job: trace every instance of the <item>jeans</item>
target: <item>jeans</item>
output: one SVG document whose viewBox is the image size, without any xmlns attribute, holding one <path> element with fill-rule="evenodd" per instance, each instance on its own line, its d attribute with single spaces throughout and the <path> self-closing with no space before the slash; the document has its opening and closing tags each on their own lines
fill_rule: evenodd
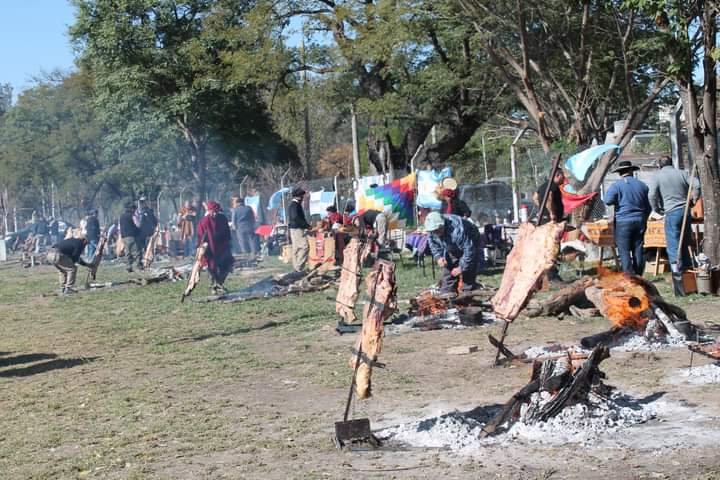
<svg viewBox="0 0 720 480">
<path fill-rule="evenodd" d="M 88 261 L 92 261 L 94 257 L 97 247 L 97 240 L 90 240 L 86 248 L 86 257 Z"/>
<path fill-rule="evenodd" d="M 245 254 L 250 254 L 255 255 L 257 252 L 255 234 L 252 230 L 239 229 L 235 231 L 236 237 L 237 242 L 240 249 L 240 253 Z"/>
<path fill-rule="evenodd" d="M 677 256 L 683 217 L 684 212 L 684 208 L 679 208 L 665 214 L 664 225 L 666 239 L 668 260 L 671 266 L 678 262 Z M 690 228 L 690 222 L 687 220 L 681 253 L 681 260 L 679 268 L 681 271 L 692 267 L 688 247 L 691 233 Z"/>
<path fill-rule="evenodd" d="M 645 267 L 645 261 L 643 253 L 643 249 L 644 237 L 646 229 L 646 222 L 642 220 L 632 221 L 615 221 L 614 237 L 621 263 L 623 272 L 639 275 L 642 275 Z"/>
<path fill-rule="evenodd" d="M 195 249 L 194 241 L 193 237 L 186 237 L 185 239 L 181 240 L 182 248 L 184 257 L 186 257 L 190 256 Z"/>
</svg>

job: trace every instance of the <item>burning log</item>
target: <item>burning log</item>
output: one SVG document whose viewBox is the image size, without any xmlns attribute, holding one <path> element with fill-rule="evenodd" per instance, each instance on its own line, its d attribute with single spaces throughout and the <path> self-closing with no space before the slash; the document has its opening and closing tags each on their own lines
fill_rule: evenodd
<svg viewBox="0 0 720 480">
<path fill-rule="evenodd" d="M 680 308 L 665 301 L 654 286 L 640 277 L 600 269 L 600 276 L 585 292 L 587 297 L 612 324 L 610 331 L 582 339 L 581 344 L 588 349 L 603 342 L 607 344 L 618 338 L 633 332 L 643 332 L 648 339 L 659 335 L 678 340 L 684 340 L 696 334 L 696 327 L 689 322 L 684 311 Z"/>
<path fill-rule="evenodd" d="M 589 349 L 597 347 L 599 345 L 607 345 L 612 343 L 617 340 L 633 333 L 635 329 L 627 327 L 612 327 L 610 330 L 582 338 L 580 343 L 583 348 Z"/>
<path fill-rule="evenodd" d="M 378 260 L 370 274 L 366 279 L 366 283 L 369 299 L 363 311 L 364 318 L 362 332 L 355 347 L 356 351 L 361 351 L 366 358 L 360 358 L 361 363 L 357 369 L 357 374 L 355 382 L 356 394 L 359 399 L 367 399 L 371 394 L 371 386 L 372 364 L 377 361 L 377 357 L 381 350 L 384 331 L 383 324 L 395 311 L 397 307 L 396 300 L 395 263 L 384 260 Z M 357 360 L 357 354 L 353 354 L 349 366 L 355 370 Z"/>
<path fill-rule="evenodd" d="M 586 401 L 589 394 L 593 389 L 599 388 L 601 381 L 605 376 L 599 369 L 599 364 L 610 356 L 609 351 L 604 345 L 595 348 L 591 354 L 580 366 L 576 367 L 571 354 L 554 359 L 548 359 L 534 362 L 530 382 L 518 392 L 513 395 L 496 416 L 483 427 L 480 437 L 483 438 L 497 433 L 502 429 L 506 429 L 518 419 L 521 407 L 525 404 L 529 404 L 533 394 L 540 392 L 547 392 L 552 394 L 550 400 L 541 405 L 527 416 L 526 420 L 539 421 L 546 421 L 560 413 L 564 408 L 572 403 Z"/>
</svg>

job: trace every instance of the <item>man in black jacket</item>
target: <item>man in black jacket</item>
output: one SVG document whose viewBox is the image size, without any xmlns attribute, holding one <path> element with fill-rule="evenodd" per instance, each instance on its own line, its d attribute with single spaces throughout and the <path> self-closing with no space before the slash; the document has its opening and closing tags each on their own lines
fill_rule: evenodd
<svg viewBox="0 0 720 480">
<path fill-rule="evenodd" d="M 147 241 L 154 233 L 157 226 L 158 222 L 152 209 L 148 206 L 146 197 L 140 197 L 138 209 L 136 213 L 136 222 L 139 228 L 138 243 L 141 258 L 144 253 Z"/>
<path fill-rule="evenodd" d="M 125 212 L 120 218 L 120 234 L 123 242 L 125 254 L 128 260 L 128 265 L 127 272 L 133 272 L 132 268 L 135 258 L 137 258 L 139 268 L 142 269 L 142 254 L 139 243 L 138 238 L 140 234 L 140 230 L 136 221 L 136 205 L 129 203 L 125 205 Z"/>
<path fill-rule="evenodd" d="M 306 236 L 306 231 L 311 227 L 306 219 L 302 204 L 306 192 L 302 188 L 296 187 L 292 192 L 293 199 L 288 207 L 288 225 L 290 233 L 292 248 L 292 258 L 293 266 L 295 271 L 300 271 L 304 270 L 309 254 L 309 245 Z"/>
<path fill-rule="evenodd" d="M 87 239 L 83 237 L 81 238 L 73 238 L 62 240 L 54 246 L 55 251 L 51 253 L 52 257 L 50 258 L 59 272 L 59 278 L 61 293 L 66 294 L 77 293 L 74 287 L 77 271 L 77 263 L 92 269 L 92 265 L 84 261 L 81 256 L 88 243 Z"/>
<path fill-rule="evenodd" d="M 87 214 L 86 223 L 86 235 L 88 242 L 86 257 L 91 261 L 94 257 L 98 242 L 101 234 L 99 221 L 97 217 L 97 210 L 89 210 Z"/>
</svg>

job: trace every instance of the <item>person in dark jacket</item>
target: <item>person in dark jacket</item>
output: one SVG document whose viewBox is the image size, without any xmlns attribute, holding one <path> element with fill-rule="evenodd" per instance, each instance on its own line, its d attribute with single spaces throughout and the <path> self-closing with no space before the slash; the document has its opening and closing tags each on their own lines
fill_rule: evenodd
<svg viewBox="0 0 720 480">
<path fill-rule="evenodd" d="M 353 222 L 359 229 L 361 235 L 365 234 L 375 238 L 379 246 L 384 246 L 387 240 L 389 220 L 388 213 L 369 209 L 355 216 Z"/>
<path fill-rule="evenodd" d="M 54 245 L 55 252 L 52 255 L 53 264 L 59 272 L 59 280 L 61 293 L 66 294 L 76 293 L 77 292 L 74 288 L 77 272 L 77 263 L 92 269 L 92 265 L 84 261 L 81 256 L 88 243 L 87 239 L 83 237 L 81 238 L 72 238 L 63 240 Z"/>
<path fill-rule="evenodd" d="M 128 264 L 127 271 L 132 273 L 134 260 L 137 258 L 138 266 L 141 270 L 143 269 L 142 260 L 142 252 L 140 249 L 140 244 L 138 239 L 140 232 L 137 220 L 136 211 L 137 207 L 131 203 L 125 204 L 125 213 L 121 216 L 119 221 L 120 233 L 123 243 L 125 255 L 127 256 Z"/>
<path fill-rule="evenodd" d="M 613 171 L 620 175 L 621 179 L 611 185 L 604 196 L 604 203 L 609 206 L 614 206 L 614 237 L 623 272 L 638 275 L 643 275 L 645 262 L 643 251 L 644 237 L 647 226 L 647 220 L 651 212 L 651 207 L 648 198 L 648 186 L 633 176 L 633 172 L 640 169 L 629 161 L 625 160 L 619 162 L 617 167 Z"/>
<path fill-rule="evenodd" d="M 46 240 L 49 234 L 49 230 L 47 221 L 42 214 L 38 214 L 35 219 L 32 226 L 31 232 L 35 241 L 35 253 L 39 253 L 40 247 L 46 244 Z"/>
<path fill-rule="evenodd" d="M 565 181 L 565 176 L 563 171 L 558 169 L 553 178 L 544 182 L 533 195 L 533 202 L 539 207 L 543 196 L 548 186 L 548 181 L 550 184 L 550 194 L 546 204 L 546 208 L 541 223 L 548 221 L 555 222 L 561 222 L 564 218 L 564 208 L 562 200 L 562 194 L 560 189 Z"/>
<path fill-rule="evenodd" d="M 306 236 L 306 231 L 311 227 L 306 219 L 302 204 L 306 191 L 301 188 L 297 187 L 292 190 L 292 200 L 288 208 L 288 226 L 290 233 L 292 248 L 292 256 L 293 266 L 295 271 L 303 271 L 307 262 L 309 254 L 309 245 Z"/>
<path fill-rule="evenodd" d="M 233 197 L 233 207 L 231 210 L 231 228 L 234 232 L 239 247 L 242 254 L 249 254 L 256 255 L 257 252 L 255 234 L 255 225 L 256 221 L 254 212 L 251 207 L 246 205 L 243 197 Z"/>
<path fill-rule="evenodd" d="M 473 224 L 457 215 L 442 215 L 437 212 L 430 212 L 425 219 L 425 231 L 429 234 L 428 242 L 433 258 L 443 270 L 442 284 L 441 291 L 446 293 L 453 292 L 458 292 L 459 280 L 462 279 L 462 290 L 472 290 L 477 287 L 476 278 L 480 262 L 482 249 L 480 233 Z"/>
<path fill-rule="evenodd" d="M 137 226 L 139 227 L 138 244 L 141 255 L 144 253 L 147 241 L 154 233 L 158 224 L 158 222 L 152 209 L 148 206 L 146 197 L 140 197 L 139 202 L 139 206 L 135 214 Z"/>
<path fill-rule="evenodd" d="M 91 262 L 94 257 L 98 242 L 100 238 L 101 231 L 99 221 L 97 217 L 97 210 L 91 210 L 87 212 L 86 225 L 86 235 L 88 242 L 86 256 Z"/>
<path fill-rule="evenodd" d="M 224 283 L 228 275 L 232 271 L 234 262 L 231 244 L 232 236 L 229 224 L 219 204 L 213 200 L 206 203 L 207 213 L 198 224 L 197 232 L 199 245 L 207 241 L 208 247 L 205 253 L 204 261 L 209 273 L 211 281 L 211 288 L 214 293 L 225 293 Z"/>
</svg>

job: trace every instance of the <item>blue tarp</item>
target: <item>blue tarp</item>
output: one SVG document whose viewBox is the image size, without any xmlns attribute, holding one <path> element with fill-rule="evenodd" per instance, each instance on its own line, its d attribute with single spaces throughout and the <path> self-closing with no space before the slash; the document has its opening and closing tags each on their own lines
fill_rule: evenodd
<svg viewBox="0 0 720 480">
<path fill-rule="evenodd" d="M 617 148 L 617 152 L 620 153 L 621 147 L 615 144 L 605 144 L 587 149 L 572 156 L 565 161 L 565 169 L 577 180 L 581 182 L 585 180 L 588 171 L 597 160 L 599 158 L 606 153 Z"/>
</svg>

